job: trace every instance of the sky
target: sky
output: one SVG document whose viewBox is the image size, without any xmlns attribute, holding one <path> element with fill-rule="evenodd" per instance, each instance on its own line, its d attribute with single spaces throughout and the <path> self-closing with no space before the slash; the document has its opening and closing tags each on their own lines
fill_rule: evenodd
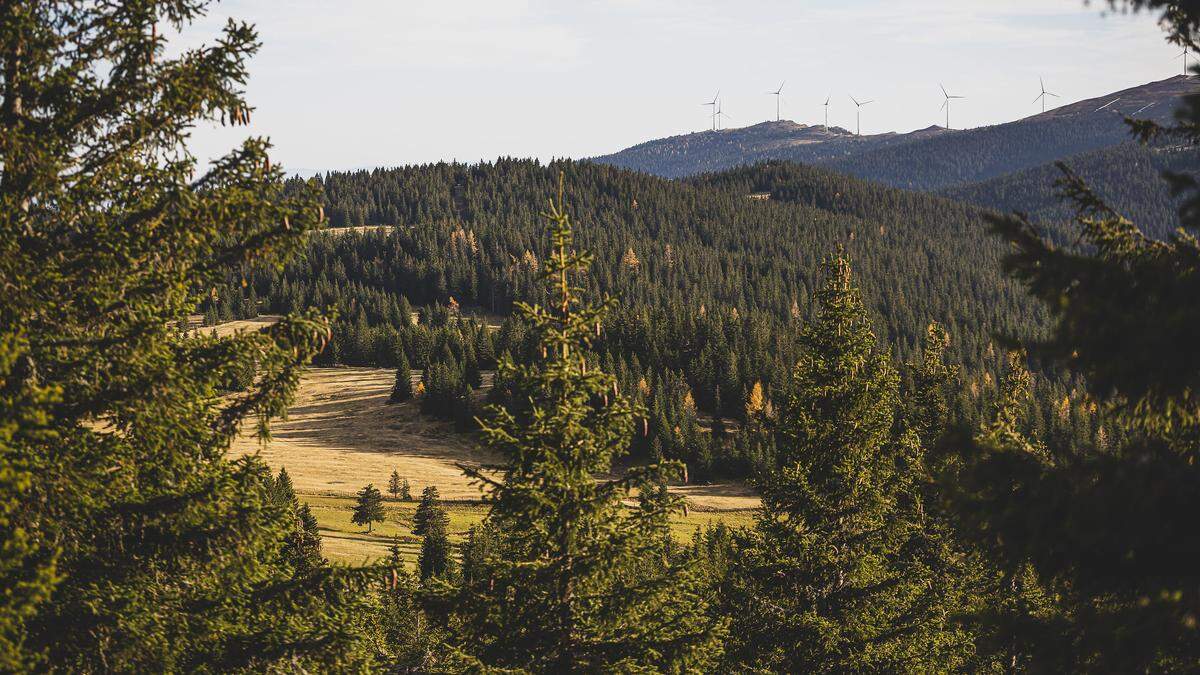
<svg viewBox="0 0 1200 675">
<path fill-rule="evenodd" d="M 702 105 L 719 89 L 728 126 L 746 126 L 775 117 L 775 98 L 767 94 L 785 80 L 782 118 L 820 125 L 827 96 L 830 124 L 855 128 L 853 97 L 874 100 L 862 110 L 862 133 L 911 130 L 944 123 L 940 85 L 965 99 L 954 103 L 951 125 L 958 129 L 1008 121 L 1038 112 L 1039 75 L 1064 104 L 1178 74 L 1183 70 L 1178 48 L 1165 43 L 1154 16 L 1105 13 L 1105 3 L 1086 5 L 1080 0 L 348 0 L 224 0 L 176 40 L 177 49 L 212 40 L 230 17 L 255 24 L 264 46 L 251 63 L 246 96 L 256 109 L 250 128 L 196 128 L 191 147 L 201 160 L 221 155 L 250 133 L 271 138 L 274 160 L 295 173 L 459 160 L 472 162 L 501 156 L 550 158 L 596 156 L 651 139 L 709 129 L 708 108 Z"/>
</svg>

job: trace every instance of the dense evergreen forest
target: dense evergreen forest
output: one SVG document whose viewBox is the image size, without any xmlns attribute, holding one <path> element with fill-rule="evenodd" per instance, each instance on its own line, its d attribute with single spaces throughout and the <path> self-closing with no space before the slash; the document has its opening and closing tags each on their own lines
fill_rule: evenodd
<svg viewBox="0 0 1200 675">
<path fill-rule="evenodd" d="M 768 451 L 723 433 L 747 422 L 747 401 L 757 384 L 765 401 L 782 398 L 797 353 L 796 328 L 812 316 L 811 294 L 822 259 L 840 251 L 853 260 L 882 340 L 900 363 L 916 358 L 927 324 L 936 320 L 953 336 L 948 352 L 967 374 L 955 414 L 977 422 L 994 395 L 1003 359 L 992 335 L 1040 325 L 1042 315 L 998 270 L 1003 247 L 986 233 L 983 211 L 950 200 L 886 187 L 795 163 L 773 163 L 675 182 L 589 163 L 501 160 L 494 164 L 429 166 L 331 175 L 310 182 L 324 188 L 331 225 L 342 227 L 312 238 L 305 252 L 282 270 L 256 273 L 248 291 L 272 312 L 286 313 L 307 307 L 332 307 L 339 312 L 331 344 L 316 362 L 395 367 L 401 352 L 414 369 L 443 364 L 458 377 L 436 377 L 435 388 L 453 391 L 425 407 L 467 425 L 475 411 L 464 386 L 479 368 L 491 368 L 499 354 L 531 355 L 527 331 L 513 320 L 503 321 L 515 301 L 542 301 L 536 280 L 548 250 L 538 234 L 536 194 L 545 194 L 557 172 L 564 174 L 581 242 L 597 255 L 587 292 L 614 295 L 621 302 L 598 345 L 628 393 L 640 390 L 649 408 L 644 438 L 635 443 L 635 456 L 664 455 L 689 462 L 694 478 L 751 475 L 771 463 Z M 1073 381 L 1039 378 L 1045 408 L 1033 416 L 1040 434 L 1066 425 L 1086 437 L 1100 430 Z M 478 322 L 448 324 L 443 317 L 452 303 L 455 315 L 483 313 L 502 325 L 495 334 L 484 334 Z M 247 305 L 236 276 L 207 307 Z M 428 307 L 431 320 L 411 321 L 412 305 Z M 770 200 L 748 199 L 751 193 L 770 193 Z M 386 227 L 354 232 L 345 228 L 377 225 Z"/>
<path fill-rule="evenodd" d="M 0 3 L 0 672 L 697 672 L 1195 672 L 1200 669 L 1200 591 L 1193 562 L 1200 550 L 1194 515 L 1200 506 L 1200 178 L 1187 171 L 1169 176 L 1181 228 L 1157 239 L 1130 222 L 1075 173 L 1057 185 L 1075 220 L 1040 223 L 783 161 L 671 181 L 589 162 L 442 164 L 286 181 L 263 140 L 252 138 L 204 169 L 184 149 L 197 122 L 247 125 L 247 63 L 260 46 L 253 27 L 230 21 L 213 45 L 168 52 L 160 24 L 183 30 L 205 16 L 206 0 L 137 1 Z M 317 521 L 285 470 L 273 471 L 256 455 L 229 457 L 232 439 L 286 414 L 307 363 L 371 363 L 397 368 L 393 400 L 420 398 L 424 412 L 458 419 L 501 463 L 461 468 L 487 490 L 485 519 L 454 546 L 434 487 L 425 487 L 412 524 L 423 542 L 415 571 L 400 556 L 353 568 L 327 562 Z M 763 498 L 750 527 L 698 529 L 687 543 L 672 537 L 669 516 L 688 507 L 667 488 L 723 472 L 750 475 Z M 1200 9 L 1164 0 L 1112 4 L 1156 14 L 1173 44 L 1200 47 Z M 1132 123 L 1150 149 L 1200 144 L 1200 93 L 1174 124 Z M 193 311 L 215 321 L 269 310 L 287 314 L 262 329 L 224 336 L 187 330 Z M 385 517 L 382 491 L 370 484 L 358 491 L 352 521 L 368 529 Z M 495 369 L 487 408 L 469 395 Z M 394 472 L 388 490 L 394 497 L 411 490 Z"/>
<path fill-rule="evenodd" d="M 1122 144 L 1067 158 L 1061 161 L 1091 186 L 1093 190 L 1115 209 L 1142 227 L 1153 236 L 1163 238 L 1179 226 L 1179 210 L 1183 200 L 1172 194 L 1170 185 L 1162 179 L 1163 171 L 1195 176 L 1200 173 L 1200 153 L 1188 146 L 1171 145 L 1155 148 L 1133 143 Z M 947 197 L 979 205 L 1004 213 L 1021 211 L 1040 223 L 1050 225 L 1069 221 L 1073 217 L 1072 205 L 1062 199 L 1054 185 L 1063 175 L 1056 163 L 1024 170 L 982 182 L 941 191 Z"/>
</svg>

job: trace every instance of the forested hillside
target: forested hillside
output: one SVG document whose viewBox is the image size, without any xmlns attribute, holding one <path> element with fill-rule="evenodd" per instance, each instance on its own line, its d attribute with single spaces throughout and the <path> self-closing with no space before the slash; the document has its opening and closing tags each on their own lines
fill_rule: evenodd
<svg viewBox="0 0 1200 675">
<path fill-rule="evenodd" d="M 1172 196 L 1169 185 L 1161 178 L 1164 171 L 1193 175 L 1200 173 L 1200 154 L 1194 148 L 1175 146 L 1153 148 L 1134 143 L 1124 143 L 1062 160 L 1072 171 L 1081 177 L 1114 208 L 1154 236 L 1161 238 L 1178 227 L 1180 200 Z M 1022 211 L 1038 222 L 1065 222 L 1073 216 L 1073 207 L 1061 199 L 1054 183 L 1064 175 L 1055 164 L 1046 164 L 985 181 L 940 191 L 945 196 L 1004 212 Z"/>
<path fill-rule="evenodd" d="M 952 336 L 949 353 L 967 369 L 969 385 L 957 411 L 974 419 L 984 410 L 1001 362 L 992 335 L 1040 326 L 1042 310 L 1028 304 L 999 270 L 1003 246 L 987 235 L 982 210 L 947 199 L 885 187 L 816 168 L 780 162 L 677 182 L 591 163 L 502 160 L 490 165 L 445 164 L 330 175 L 311 182 L 322 190 L 333 230 L 312 237 L 305 253 L 281 271 L 258 272 L 248 290 L 273 312 L 286 313 L 304 307 L 334 307 L 339 313 L 331 345 L 316 362 L 396 367 L 400 353 L 414 369 L 450 362 L 449 370 L 426 384 L 440 391 L 425 408 L 466 423 L 474 413 L 461 394 L 479 368 L 489 368 L 501 353 L 529 354 L 524 328 L 506 319 L 515 300 L 542 301 L 536 281 L 548 252 L 536 222 L 557 173 L 563 171 L 581 243 L 597 254 L 586 291 L 614 295 L 622 302 L 597 344 L 626 389 L 648 391 L 651 413 L 640 449 L 689 460 L 701 478 L 711 472 L 744 475 L 765 459 L 752 452 L 712 441 L 700 431 L 746 421 L 747 401 L 758 384 L 766 401 L 779 397 L 797 356 L 797 328 L 811 317 L 811 296 L 820 262 L 840 250 L 853 260 L 881 341 L 901 361 L 914 359 L 929 322 L 938 321 Z M 491 337 L 446 319 L 448 305 L 458 314 L 486 312 L 503 324 Z M 246 305 L 238 277 L 204 304 L 210 313 Z M 1076 420 L 1056 418 L 1049 410 L 1038 412 L 1039 428 Z M 409 319 L 413 306 L 429 308 L 415 325 Z"/>
</svg>

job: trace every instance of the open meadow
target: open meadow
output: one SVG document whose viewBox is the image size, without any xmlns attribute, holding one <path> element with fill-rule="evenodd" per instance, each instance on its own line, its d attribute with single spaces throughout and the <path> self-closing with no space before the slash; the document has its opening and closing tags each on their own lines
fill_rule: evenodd
<svg viewBox="0 0 1200 675">
<path fill-rule="evenodd" d="M 272 423 L 272 439 L 262 444 L 249 433 L 238 439 L 230 450 L 231 455 L 258 454 L 274 471 L 285 466 L 301 499 L 309 504 L 320 525 L 327 557 L 340 563 L 357 564 L 386 556 L 393 536 L 399 534 L 405 558 L 414 560 L 420 541 L 409 530 L 415 502 L 387 501 L 385 522 L 375 526 L 371 533 L 349 522 L 354 493 L 369 482 L 384 491 L 393 469 L 409 481 L 414 497 L 427 485 L 436 486 L 450 513 L 450 536 L 459 543 L 468 528 L 485 516 L 481 490 L 463 475 L 458 463 L 491 463 L 499 459 L 479 448 L 474 435 L 455 431 L 450 423 L 433 420 L 421 414 L 416 401 L 388 405 L 387 399 L 394 381 L 394 369 L 342 367 L 310 369 L 304 376 L 295 401 L 285 418 Z M 759 499 L 742 483 L 676 486 L 670 489 L 688 500 L 689 515 L 677 514 L 672 518 L 672 532 L 679 538 L 688 538 L 696 528 L 721 520 L 733 526 L 748 525 Z"/>
</svg>

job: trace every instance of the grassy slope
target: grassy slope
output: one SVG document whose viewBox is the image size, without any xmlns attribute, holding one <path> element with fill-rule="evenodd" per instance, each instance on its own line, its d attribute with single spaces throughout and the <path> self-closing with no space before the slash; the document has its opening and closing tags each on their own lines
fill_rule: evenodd
<svg viewBox="0 0 1200 675">
<path fill-rule="evenodd" d="M 415 562 L 420 546 L 420 538 L 412 535 L 410 530 L 416 502 L 388 501 L 385 506 L 386 521 L 374 526 L 371 532 L 350 522 L 354 499 L 347 496 L 301 495 L 301 500 L 309 504 L 321 528 L 325 555 L 333 562 L 345 564 L 361 564 L 387 556 L 393 537 L 400 534 L 402 552 L 407 563 Z M 749 526 L 752 522 L 753 510 L 715 512 L 693 510 L 686 516 L 675 513 L 670 524 L 673 536 L 681 542 L 689 540 L 695 530 L 720 521 L 732 527 Z M 450 502 L 445 504 L 450 518 L 450 532 L 453 543 L 461 543 L 469 527 L 480 522 L 486 514 L 486 507 L 478 503 Z"/>
<path fill-rule="evenodd" d="M 387 502 L 387 520 L 369 532 L 349 522 L 354 493 L 369 482 L 384 490 L 393 469 L 409 480 L 414 496 L 429 484 L 437 487 L 450 512 L 452 540 L 459 542 L 469 526 L 482 520 L 487 510 L 479 501 L 481 492 L 464 477 L 456 462 L 485 462 L 495 459 L 478 447 L 473 436 L 455 432 L 450 425 L 421 416 L 414 401 L 390 406 L 386 401 L 394 380 L 394 370 L 374 368 L 313 368 L 304 375 L 296 400 L 287 417 L 272 424 L 272 440 L 261 446 L 251 435 L 238 439 L 230 450 L 230 455 L 258 454 L 274 469 L 286 467 L 302 500 L 310 504 L 321 526 L 326 556 L 338 563 L 357 564 L 386 556 L 393 536 L 400 533 L 405 559 L 414 561 L 421 542 L 409 530 L 415 503 Z M 688 517 L 677 515 L 672 522 L 673 533 L 680 538 L 690 537 L 695 528 L 720 519 L 733 526 L 748 524 L 759 499 L 743 484 L 681 486 L 673 489 L 693 506 Z"/>
</svg>

